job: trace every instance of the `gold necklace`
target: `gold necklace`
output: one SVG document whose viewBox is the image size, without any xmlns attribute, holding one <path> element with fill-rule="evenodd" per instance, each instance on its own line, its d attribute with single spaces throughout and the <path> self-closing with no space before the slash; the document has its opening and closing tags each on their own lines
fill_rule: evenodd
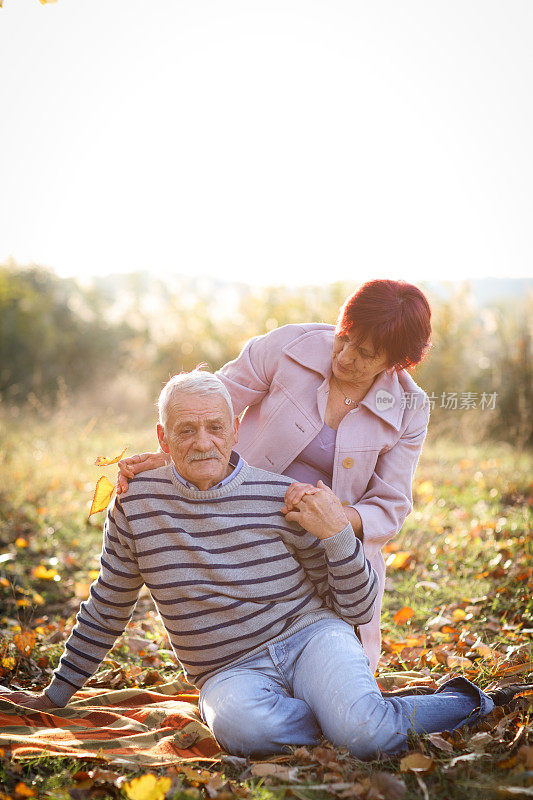
<svg viewBox="0 0 533 800">
<path fill-rule="evenodd" d="M 335 382 L 337 387 L 344 397 L 345 398 L 344 403 L 347 406 L 353 405 L 355 407 L 353 408 L 358 408 L 359 403 L 356 401 L 350 398 L 345 394 L 340 385 L 334 373 L 332 373 Z"/>
</svg>

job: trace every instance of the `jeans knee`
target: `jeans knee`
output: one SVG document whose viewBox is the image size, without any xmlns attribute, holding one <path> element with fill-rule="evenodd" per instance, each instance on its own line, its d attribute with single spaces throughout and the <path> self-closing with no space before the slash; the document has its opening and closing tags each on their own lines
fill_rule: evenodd
<svg viewBox="0 0 533 800">
<path fill-rule="evenodd" d="M 371 760 L 378 759 L 398 747 L 397 734 L 393 721 L 388 714 L 384 714 L 380 703 L 369 704 L 368 700 L 364 703 L 356 703 L 331 715 L 322 727 L 325 735 L 335 746 L 347 748 L 351 755 L 361 760 Z"/>
<path fill-rule="evenodd" d="M 274 692 L 266 692 L 262 699 L 241 698 L 237 686 L 235 692 L 227 690 L 231 687 L 221 685 L 212 691 L 202 705 L 202 715 L 221 747 L 228 752 L 242 757 L 270 755 L 281 751 L 279 740 L 282 733 L 282 723 L 275 709 L 280 700 Z"/>
</svg>

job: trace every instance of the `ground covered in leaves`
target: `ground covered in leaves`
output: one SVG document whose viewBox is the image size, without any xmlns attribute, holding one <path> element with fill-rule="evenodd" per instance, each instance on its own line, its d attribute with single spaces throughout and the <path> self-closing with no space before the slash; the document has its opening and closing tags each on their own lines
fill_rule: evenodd
<svg viewBox="0 0 533 800">
<path fill-rule="evenodd" d="M 385 550 L 388 572 L 383 619 L 383 653 L 377 677 L 383 689 L 420 682 L 436 687 L 453 676 L 464 675 L 485 688 L 523 680 L 532 674 L 533 591 L 531 519 L 533 509 L 532 458 L 495 445 L 471 448 L 429 440 L 414 483 L 415 509 L 400 535 Z M 55 414 L 37 406 L 31 414 L 3 408 L 0 429 L 0 685 L 39 691 L 47 682 L 58 661 L 78 608 L 97 572 L 103 514 L 86 520 L 94 486 L 103 471 L 113 480 L 115 469 L 94 467 L 96 456 L 114 456 L 129 442 L 131 453 L 153 446 L 151 425 L 131 427 L 126 419 L 90 419 L 72 405 Z M 132 772 L 98 760 L 91 763 L 45 756 L 15 761 L 0 751 L 0 799 L 31 797 L 88 799 L 129 797 L 133 800 L 196 798 L 268 800 L 289 797 L 318 800 L 325 798 L 459 798 L 517 797 L 533 795 L 533 764 L 532 695 L 526 693 L 513 708 L 497 708 L 476 728 L 414 738 L 406 755 L 365 765 L 326 743 L 316 748 L 297 747 L 292 754 L 255 762 L 224 755 L 209 764 L 190 764 Z M 176 678 L 177 665 L 148 594 L 141 596 L 133 621 L 88 685 L 113 688 L 154 686 Z"/>
</svg>

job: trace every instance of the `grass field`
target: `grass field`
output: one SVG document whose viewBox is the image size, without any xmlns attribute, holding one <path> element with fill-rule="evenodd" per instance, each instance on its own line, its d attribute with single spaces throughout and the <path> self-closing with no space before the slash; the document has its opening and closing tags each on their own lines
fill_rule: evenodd
<svg viewBox="0 0 533 800">
<path fill-rule="evenodd" d="M 532 457 L 495 444 L 467 447 L 458 442 L 432 440 L 430 433 L 414 483 L 414 510 L 399 536 L 387 548 L 388 573 L 383 618 L 383 654 L 377 675 L 384 688 L 413 671 L 435 686 L 450 676 L 465 675 L 485 687 L 522 679 L 531 673 L 531 635 L 533 628 L 531 517 L 533 512 Z M 42 689 L 57 662 L 74 615 L 98 567 L 103 513 L 86 520 L 95 481 L 104 472 L 114 481 L 114 467 L 103 470 L 93 466 L 97 455 L 115 456 L 128 444 L 130 453 L 154 447 L 152 420 L 133 423 L 124 415 L 96 414 L 69 400 L 53 413 L 36 403 L 25 411 L 0 407 L 0 615 L 3 624 L 0 645 L 0 684 Z M 496 710 L 474 730 L 412 740 L 410 751 L 426 755 L 421 761 L 396 758 L 365 765 L 332 748 L 298 749 L 293 755 L 272 761 L 271 775 L 236 764 L 218 762 L 209 770 L 174 772 L 167 798 L 284 798 L 360 797 L 365 798 L 458 798 L 516 797 L 533 795 L 533 752 L 530 696 L 524 696 L 514 710 Z M 125 797 L 118 780 L 87 777 L 82 787 L 71 776 L 78 771 L 89 773 L 95 764 L 47 757 L 13 762 L 5 753 L 0 759 L 0 792 L 9 797 L 33 796 L 86 798 Z M 142 685 L 150 669 L 161 680 L 171 680 L 178 668 L 170 656 L 135 655 L 127 650 L 127 636 L 100 668 L 101 675 L 119 674 L 123 685 Z M 166 641 L 156 616 L 149 614 L 146 637 L 161 644 Z M 26 630 L 33 631 L 30 649 L 18 648 L 16 634 Z M 165 776 L 164 768 L 152 772 Z"/>
</svg>

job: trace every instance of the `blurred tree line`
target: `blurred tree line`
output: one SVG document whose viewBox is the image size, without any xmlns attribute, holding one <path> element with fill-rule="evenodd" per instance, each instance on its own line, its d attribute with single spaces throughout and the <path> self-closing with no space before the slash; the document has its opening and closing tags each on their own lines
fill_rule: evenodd
<svg viewBox="0 0 533 800">
<path fill-rule="evenodd" d="M 212 370 L 235 357 L 247 339 L 287 323 L 306 321 L 335 322 L 340 305 L 357 285 L 343 282 L 317 287 L 276 287 L 260 288 L 201 279 L 171 277 L 167 281 L 155 280 L 146 273 L 111 277 L 85 288 L 72 280 L 61 279 L 46 270 L 9 263 L 0 267 L 0 395 L 6 402 L 24 402 L 32 392 L 43 402 L 53 402 L 61 385 L 102 395 L 117 376 L 142 385 L 149 405 L 169 376 L 205 361 Z M 475 430 L 477 437 L 492 436 L 520 449 L 533 444 L 532 297 L 525 297 L 478 307 L 467 284 L 442 286 L 438 296 L 427 290 L 433 311 L 433 346 L 413 376 L 432 398 L 432 429 L 443 435 Z"/>
</svg>

